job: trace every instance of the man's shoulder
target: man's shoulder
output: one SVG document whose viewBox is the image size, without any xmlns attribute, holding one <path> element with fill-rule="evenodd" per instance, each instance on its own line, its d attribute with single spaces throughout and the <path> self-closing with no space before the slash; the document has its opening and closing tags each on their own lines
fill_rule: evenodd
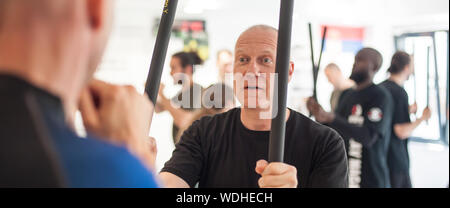
<svg viewBox="0 0 450 208">
<path fill-rule="evenodd" d="M 349 89 L 342 90 L 340 96 L 339 95 L 340 100 L 344 100 L 348 97 L 353 95 L 351 94 L 353 94 L 357 91 L 353 88 L 347 88 Z"/>
<path fill-rule="evenodd" d="M 392 93 L 385 87 L 380 85 L 376 85 L 374 88 L 373 92 L 373 96 L 372 99 L 374 99 L 376 103 L 381 103 L 379 102 L 386 103 L 392 105 L 394 101 L 393 100 L 394 98 Z"/>
<path fill-rule="evenodd" d="M 380 84 L 380 88 L 381 87 L 387 90 L 394 100 L 403 99 L 408 98 L 408 95 L 405 89 L 392 81 L 387 80 Z"/>
<path fill-rule="evenodd" d="M 386 87 L 381 84 L 377 84 L 379 85 L 374 85 L 374 86 L 371 91 L 370 93 L 374 95 L 374 96 L 381 97 L 390 97 L 391 95 L 391 94 L 387 88 L 388 87 Z"/>
<path fill-rule="evenodd" d="M 356 90 L 352 87 L 350 88 L 345 89 L 341 91 L 340 91 L 342 95 L 344 94 L 348 94 L 356 92 Z"/>
</svg>

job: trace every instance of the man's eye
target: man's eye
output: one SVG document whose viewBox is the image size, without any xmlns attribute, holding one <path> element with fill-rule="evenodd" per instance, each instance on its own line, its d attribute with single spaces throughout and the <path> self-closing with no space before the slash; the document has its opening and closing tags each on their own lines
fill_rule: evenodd
<svg viewBox="0 0 450 208">
<path fill-rule="evenodd" d="M 249 60 L 246 58 L 240 58 L 239 60 L 241 63 L 246 62 Z"/>
<path fill-rule="evenodd" d="M 273 62 L 272 59 L 268 58 L 264 58 L 263 61 L 263 63 L 272 63 Z"/>
</svg>

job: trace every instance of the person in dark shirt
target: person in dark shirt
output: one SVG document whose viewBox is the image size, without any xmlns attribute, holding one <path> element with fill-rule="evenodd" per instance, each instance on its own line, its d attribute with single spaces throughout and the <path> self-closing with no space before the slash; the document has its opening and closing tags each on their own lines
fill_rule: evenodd
<svg viewBox="0 0 450 208">
<path fill-rule="evenodd" d="M 350 77 L 356 84 L 356 88 L 345 91 L 342 95 L 335 113 L 331 112 L 325 112 L 321 106 L 311 97 L 308 101 L 308 108 L 318 122 L 328 125 L 339 132 L 343 137 L 346 143 L 349 165 L 349 186 L 356 188 L 381 188 L 390 187 L 387 163 L 387 154 L 390 136 L 393 110 L 393 103 L 392 98 L 388 91 L 382 87 L 378 86 L 373 83 L 373 79 L 375 75 L 379 70 L 382 64 L 382 57 L 380 53 L 374 49 L 370 48 L 363 48 L 356 55 L 351 77 Z"/>
<path fill-rule="evenodd" d="M 432 114 L 428 107 L 423 110 L 422 116 L 413 122 L 411 123 L 410 114 L 414 112 L 410 112 L 411 107 L 408 100 L 408 95 L 403 86 L 405 82 L 413 73 L 413 68 L 411 64 L 411 58 L 409 54 L 399 51 L 392 58 L 391 65 L 388 70 L 390 75 L 389 79 L 380 84 L 382 86 L 388 89 L 394 99 L 394 110 L 391 137 L 388 154 L 388 162 L 391 185 L 394 188 L 412 188 L 412 185 L 409 172 L 409 164 L 408 139 L 414 130 L 424 121 L 428 120 Z"/>
<path fill-rule="evenodd" d="M 151 172 L 154 162 L 154 145 L 148 144 L 148 134 L 152 104 L 146 96 L 138 94 L 132 87 L 116 86 L 97 81 L 91 81 L 94 72 L 101 59 L 111 26 L 113 1 L 63 0 L 37 0 L 31 1 L 1 0 L 0 5 L 0 165 L 0 187 L 144 187 L 158 187 L 157 183 Z M 89 136 L 82 138 L 75 134 L 73 125 L 74 115 L 79 104 L 87 132 Z M 144 118 L 143 114 L 150 115 Z"/>
<path fill-rule="evenodd" d="M 195 66 L 202 64 L 203 61 L 196 52 L 178 52 L 172 56 L 170 65 L 171 71 L 170 73 L 174 80 L 175 84 L 182 84 L 182 90 L 175 96 L 171 99 L 167 99 L 163 92 L 165 87 L 163 84 L 161 84 L 156 108 L 156 112 L 159 113 L 167 110 L 173 116 L 173 125 L 172 134 L 174 143 L 177 143 L 177 138 L 180 128 L 183 128 L 187 125 L 189 125 L 189 119 L 197 110 L 201 109 L 201 101 L 202 87 L 193 81 L 193 75 L 195 71 Z"/>
<path fill-rule="evenodd" d="M 195 187 L 197 183 L 199 187 L 268 188 L 347 187 L 348 183 L 347 175 L 348 171 L 344 142 L 336 132 L 327 127 L 314 122 L 299 113 L 289 109 L 279 109 L 287 111 L 286 139 L 284 163 L 267 163 L 271 120 L 271 109 L 269 96 L 271 89 L 270 75 L 275 72 L 275 66 L 278 30 L 264 25 L 259 25 L 246 30 L 236 42 L 234 72 L 236 78 L 234 92 L 243 106 L 218 115 L 205 117 L 195 122 L 184 133 L 176 147 L 171 158 L 165 165 L 160 174 L 163 183 L 169 187 Z M 292 62 L 288 75 L 292 77 L 294 66 Z"/>
</svg>

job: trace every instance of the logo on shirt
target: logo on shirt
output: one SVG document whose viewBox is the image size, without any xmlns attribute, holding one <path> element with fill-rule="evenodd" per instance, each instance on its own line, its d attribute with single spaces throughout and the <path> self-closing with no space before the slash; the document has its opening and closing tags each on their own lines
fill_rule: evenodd
<svg viewBox="0 0 450 208">
<path fill-rule="evenodd" d="M 358 104 L 356 106 L 355 104 L 352 108 L 352 114 L 350 115 L 355 116 L 361 116 L 362 114 L 362 106 Z"/>
<path fill-rule="evenodd" d="M 348 122 L 352 124 L 359 125 L 363 125 L 364 121 L 364 117 L 362 116 L 363 112 L 362 106 L 359 104 L 352 106 L 351 114 L 348 118 Z"/>
<path fill-rule="evenodd" d="M 381 109 L 379 108 L 372 108 L 368 113 L 368 119 L 373 122 L 379 122 L 381 121 L 383 117 L 383 113 Z"/>
</svg>

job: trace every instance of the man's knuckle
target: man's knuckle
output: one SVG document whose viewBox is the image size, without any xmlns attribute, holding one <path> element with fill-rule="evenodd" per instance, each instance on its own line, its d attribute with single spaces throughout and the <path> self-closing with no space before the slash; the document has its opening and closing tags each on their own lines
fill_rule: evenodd
<svg viewBox="0 0 450 208">
<path fill-rule="evenodd" d="M 289 166 L 289 168 L 288 168 L 290 172 L 296 173 L 297 171 L 297 169 L 293 166 Z"/>
<path fill-rule="evenodd" d="M 262 187 L 264 186 L 264 179 L 262 176 L 258 181 L 259 186 Z"/>
<path fill-rule="evenodd" d="M 290 184 L 292 187 L 296 187 L 298 184 L 297 180 L 293 180 L 295 179 L 291 180 Z"/>
</svg>

